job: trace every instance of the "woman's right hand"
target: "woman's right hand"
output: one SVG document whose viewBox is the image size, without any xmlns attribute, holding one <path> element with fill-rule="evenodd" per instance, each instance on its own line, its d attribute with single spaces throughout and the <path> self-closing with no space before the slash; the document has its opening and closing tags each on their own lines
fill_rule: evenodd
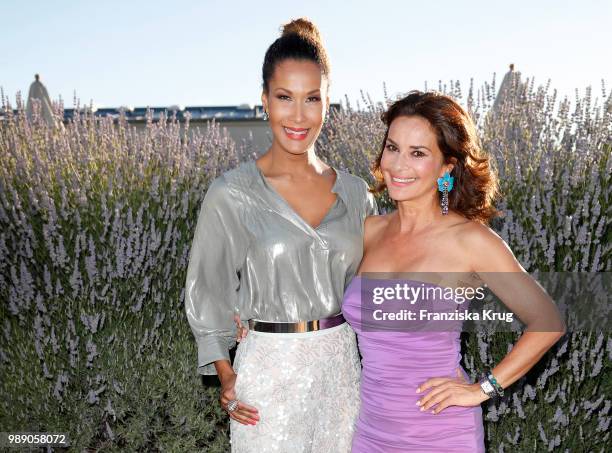
<svg viewBox="0 0 612 453">
<path fill-rule="evenodd" d="M 233 411 L 228 411 L 227 406 L 229 402 L 236 399 L 235 385 L 237 376 L 233 371 L 221 377 L 221 385 L 220 402 L 223 409 L 227 411 L 230 417 L 240 423 L 247 425 L 255 425 L 259 420 L 258 410 L 254 407 L 238 401 L 238 407 Z"/>
</svg>

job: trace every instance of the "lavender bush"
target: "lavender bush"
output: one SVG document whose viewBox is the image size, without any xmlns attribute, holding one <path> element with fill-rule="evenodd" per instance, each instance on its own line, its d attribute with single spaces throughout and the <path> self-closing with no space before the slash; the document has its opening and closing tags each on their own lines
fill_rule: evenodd
<svg viewBox="0 0 612 453">
<path fill-rule="evenodd" d="M 211 179 L 246 158 L 215 123 L 188 138 L 189 125 L 181 135 L 177 121 L 148 122 L 145 133 L 138 134 L 121 119 L 116 127 L 110 119 L 95 118 L 90 114 L 76 117 L 63 132 L 51 130 L 35 120 L 29 124 L 18 99 L 18 116 L 5 105 L 6 120 L 0 124 L 0 147 L 3 164 L 0 179 L 0 286 L 3 333 L 0 349 L 1 424 L 4 430 L 69 432 L 75 449 L 149 451 L 161 448 L 187 452 L 199 448 L 224 452 L 226 443 L 225 419 L 214 404 L 216 392 L 203 387 L 194 369 L 195 347 L 184 316 L 182 291 L 190 246 L 200 202 Z"/>
<path fill-rule="evenodd" d="M 0 304 L 3 324 L 0 345 L 0 423 L 3 431 L 68 431 L 73 450 L 136 451 L 226 451 L 228 447 L 228 420 L 217 404 L 217 389 L 203 386 L 195 371 L 196 347 L 183 312 L 183 284 L 198 208 L 211 179 L 253 155 L 249 145 L 236 145 L 215 123 L 191 134 L 171 118 L 147 122 L 146 131 L 137 133 L 122 117 L 117 123 L 88 114 L 78 115 L 63 130 L 51 129 L 36 118 L 28 122 L 19 97 L 16 116 L 2 95 L 5 121 L 0 121 Z M 553 91 L 515 80 L 495 106 L 496 83 L 486 84 L 476 92 L 471 86 L 464 97 L 458 82 L 439 87 L 462 101 L 476 118 L 484 147 L 496 158 L 504 197 L 499 206 L 506 214 L 493 225 L 528 270 L 610 271 L 609 209 L 612 131 L 612 103 L 604 91 L 602 105 L 592 99 L 590 91 L 572 103 L 557 99 Z M 485 406 L 485 422 L 489 451 L 605 451 L 610 420 L 612 339 L 605 333 L 570 333 L 499 403 Z M 378 118 L 384 107 L 365 98 L 363 104 L 336 112 L 322 134 L 319 152 L 328 162 L 371 180 L 367 166 L 377 151 L 383 128 Z M 511 334 L 473 335 L 464 338 L 465 366 L 470 374 L 497 362 L 515 339 Z M 379 200 L 383 208 L 391 208 L 388 198 Z"/>
</svg>

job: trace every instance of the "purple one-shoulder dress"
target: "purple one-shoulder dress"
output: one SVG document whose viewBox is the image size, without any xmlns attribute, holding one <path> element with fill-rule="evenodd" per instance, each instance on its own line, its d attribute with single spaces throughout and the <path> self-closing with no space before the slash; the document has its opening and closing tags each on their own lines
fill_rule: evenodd
<svg viewBox="0 0 612 453">
<path fill-rule="evenodd" d="M 416 394 L 416 388 L 427 379 L 434 377 L 456 377 L 456 368 L 460 366 L 461 357 L 459 331 L 375 331 L 369 328 L 364 329 L 361 293 L 365 277 L 355 276 L 346 289 L 342 308 L 345 318 L 357 333 L 359 348 L 362 356 L 361 407 L 352 446 L 352 453 L 398 452 L 484 452 L 484 434 L 481 408 L 452 406 L 435 415 L 430 412 L 422 412 L 415 402 L 426 393 Z"/>
</svg>

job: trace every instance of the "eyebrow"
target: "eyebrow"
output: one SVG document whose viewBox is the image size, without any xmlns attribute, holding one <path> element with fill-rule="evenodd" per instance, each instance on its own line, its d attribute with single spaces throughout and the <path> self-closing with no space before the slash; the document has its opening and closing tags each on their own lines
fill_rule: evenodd
<svg viewBox="0 0 612 453">
<path fill-rule="evenodd" d="M 423 145 L 411 145 L 410 148 L 413 149 L 417 150 L 420 149 L 425 149 L 431 152 L 431 150 L 427 147 Z M 387 137 L 387 141 L 391 143 L 395 146 L 399 148 L 399 145 L 391 139 Z"/>
<path fill-rule="evenodd" d="M 290 94 L 293 94 L 291 90 L 285 88 L 279 87 L 274 90 L 275 92 L 281 90 L 286 92 Z M 312 90 L 307 93 L 307 95 L 313 94 L 320 93 L 320 88 L 317 89 L 313 90 Z"/>
</svg>

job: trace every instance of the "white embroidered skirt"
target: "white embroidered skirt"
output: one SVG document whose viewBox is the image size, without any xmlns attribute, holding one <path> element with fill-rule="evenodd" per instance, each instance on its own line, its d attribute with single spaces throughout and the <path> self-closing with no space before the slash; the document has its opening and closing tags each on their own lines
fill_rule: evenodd
<svg viewBox="0 0 612 453">
<path fill-rule="evenodd" d="M 350 452 L 352 437 L 359 410 L 359 388 L 361 371 L 354 332 L 346 322 L 338 326 L 314 332 L 300 333 L 264 333 L 251 330 L 238 347 L 233 367 L 237 373 L 236 392 L 238 400 L 257 407 L 260 419 L 256 425 L 244 425 L 230 419 L 232 453 L 254 452 L 337 453 Z"/>
</svg>

